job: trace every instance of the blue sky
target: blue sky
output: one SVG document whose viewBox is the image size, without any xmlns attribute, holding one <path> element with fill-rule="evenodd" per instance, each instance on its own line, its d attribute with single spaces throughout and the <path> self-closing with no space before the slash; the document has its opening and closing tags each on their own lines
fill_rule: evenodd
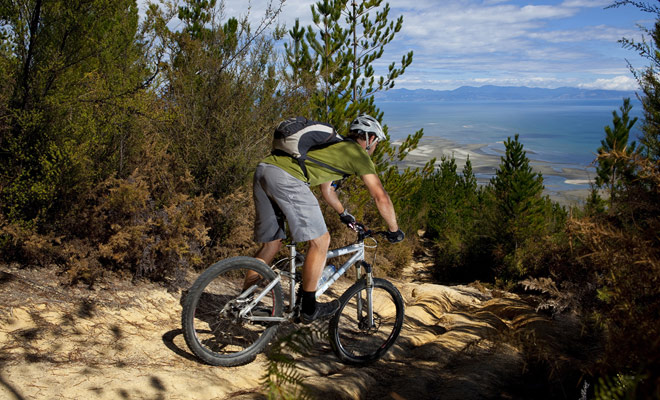
<svg viewBox="0 0 660 400">
<path fill-rule="evenodd" d="M 386 49 L 379 65 L 381 70 L 392 61 L 399 61 L 404 54 L 413 49 L 415 61 L 397 81 L 396 87 L 412 89 L 422 88 L 446 90 L 466 85 L 473 86 L 492 85 L 554 88 L 564 86 L 587 88 L 633 90 L 637 87 L 627 66 L 626 59 L 638 68 L 646 64 L 634 51 L 624 49 L 617 41 L 623 37 L 639 39 L 641 34 L 636 24 L 652 26 L 654 16 L 630 6 L 604 10 L 613 0 L 548 0 L 530 1 L 508 0 L 390 0 L 390 17 L 404 16 L 403 29 Z M 298 0 L 286 0 L 279 22 L 291 27 L 297 17 L 303 25 L 311 24 L 310 6 L 316 1 Z M 256 21 L 265 8 L 268 0 L 225 0 L 224 12 L 228 16 L 246 15 L 251 4 L 251 19 Z"/>
</svg>

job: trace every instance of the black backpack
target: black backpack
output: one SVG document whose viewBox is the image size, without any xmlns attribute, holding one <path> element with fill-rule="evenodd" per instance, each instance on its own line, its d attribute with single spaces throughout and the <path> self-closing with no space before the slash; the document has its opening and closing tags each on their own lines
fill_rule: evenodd
<svg viewBox="0 0 660 400">
<path fill-rule="evenodd" d="M 283 121 L 275 128 L 272 150 L 272 154 L 277 155 L 286 155 L 294 158 L 300 166 L 307 181 L 309 180 L 305 164 L 305 160 L 313 161 L 316 164 L 343 175 L 346 177 L 350 174 L 307 156 L 307 152 L 312 149 L 322 148 L 342 141 L 343 139 L 330 124 L 309 120 L 303 117 L 295 117 Z"/>
</svg>

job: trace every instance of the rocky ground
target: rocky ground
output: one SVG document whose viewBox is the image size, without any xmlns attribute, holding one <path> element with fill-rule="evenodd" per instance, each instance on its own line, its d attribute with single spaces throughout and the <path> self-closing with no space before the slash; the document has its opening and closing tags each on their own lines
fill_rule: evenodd
<svg viewBox="0 0 660 400">
<path fill-rule="evenodd" d="M 262 383 L 268 359 L 263 354 L 250 364 L 233 368 L 213 367 L 200 363 L 187 349 L 180 330 L 180 293 L 171 293 L 154 284 L 115 280 L 96 283 L 92 288 L 63 286 L 56 274 L 45 269 L 33 270 L 0 265 L 0 399 L 260 399 L 266 397 Z M 400 338 L 385 358 L 368 367 L 349 367 L 338 362 L 326 341 L 319 340 L 317 348 L 305 356 L 297 356 L 297 364 L 312 395 L 320 399 L 436 399 L 548 398 L 562 392 L 568 397 L 580 388 L 556 380 L 572 361 L 565 354 L 576 342 L 564 338 L 580 328 L 569 317 L 559 320 L 537 313 L 529 301 L 512 294 L 488 290 L 478 285 L 449 287 L 430 283 L 425 263 L 417 263 L 408 268 L 402 279 L 394 282 L 405 298 L 406 318 Z M 540 351 L 533 352 L 537 360 L 543 358 L 545 363 L 530 363 L 530 343 L 534 347 L 557 351 L 545 359 Z M 550 366 L 545 379 L 538 380 L 538 365 Z"/>
</svg>

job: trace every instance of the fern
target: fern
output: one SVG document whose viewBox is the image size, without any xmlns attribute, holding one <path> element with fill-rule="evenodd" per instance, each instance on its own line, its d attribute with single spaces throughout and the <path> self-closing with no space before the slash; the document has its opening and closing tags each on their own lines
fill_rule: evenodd
<svg viewBox="0 0 660 400">
<path fill-rule="evenodd" d="M 548 310 L 556 314 L 560 313 L 568 309 L 579 309 L 578 298 L 575 293 L 580 290 L 587 290 L 578 288 L 569 282 L 562 282 L 561 287 L 562 291 L 551 278 L 543 277 L 539 278 L 527 278 L 521 282 L 525 290 L 532 290 L 539 291 L 548 297 L 541 300 L 536 309 L 537 312 L 541 310 Z"/>
<path fill-rule="evenodd" d="M 299 370 L 294 355 L 308 355 L 318 341 L 327 337 L 327 332 L 313 326 L 309 327 L 302 327 L 277 340 L 271 347 L 267 353 L 268 357 L 266 372 L 262 378 L 262 383 L 268 399 L 288 400 L 293 399 L 313 399 L 310 389 L 304 382 L 305 378 Z"/>
<path fill-rule="evenodd" d="M 598 383 L 595 388 L 595 400 L 619 400 L 636 399 L 636 389 L 638 385 L 644 378 L 636 375 L 627 375 L 619 373 L 613 377 L 607 376 L 599 378 Z"/>
</svg>

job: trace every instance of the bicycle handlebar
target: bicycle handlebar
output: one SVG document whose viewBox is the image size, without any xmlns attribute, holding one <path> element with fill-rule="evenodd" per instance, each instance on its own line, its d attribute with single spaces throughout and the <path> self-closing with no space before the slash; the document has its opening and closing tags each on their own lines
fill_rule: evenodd
<svg viewBox="0 0 660 400">
<path fill-rule="evenodd" d="M 365 225 L 358 222 L 356 222 L 349 225 L 349 227 L 358 233 L 358 237 L 361 239 L 378 235 L 380 236 L 387 237 L 388 232 L 384 231 L 374 231 L 370 229 L 367 229 Z"/>
</svg>

